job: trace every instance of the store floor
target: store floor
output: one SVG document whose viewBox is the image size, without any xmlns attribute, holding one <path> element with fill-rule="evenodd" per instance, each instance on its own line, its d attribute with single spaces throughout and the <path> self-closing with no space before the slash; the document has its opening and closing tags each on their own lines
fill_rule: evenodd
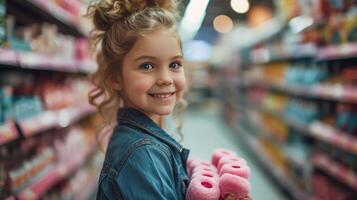
<svg viewBox="0 0 357 200">
<path fill-rule="evenodd" d="M 251 175 L 250 179 L 251 187 L 251 197 L 255 200 L 281 200 L 285 198 L 278 188 L 275 187 L 273 182 L 269 179 L 259 167 L 254 165 L 253 159 L 237 144 L 237 138 L 229 127 L 225 123 L 221 117 L 219 106 L 213 106 L 211 105 L 198 108 L 188 109 L 185 114 L 183 128 L 184 138 L 183 143 L 185 147 L 191 149 L 190 157 L 199 158 L 209 161 L 213 150 L 216 148 L 226 148 L 235 151 L 237 155 L 246 159 L 251 169 Z"/>
</svg>

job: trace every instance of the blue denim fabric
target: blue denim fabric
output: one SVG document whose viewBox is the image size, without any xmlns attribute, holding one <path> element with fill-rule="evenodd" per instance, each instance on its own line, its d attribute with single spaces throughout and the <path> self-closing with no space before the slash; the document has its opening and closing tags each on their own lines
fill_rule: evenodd
<svg viewBox="0 0 357 200">
<path fill-rule="evenodd" d="M 130 108 L 123 108 L 118 113 L 118 124 L 115 129 L 108 145 L 105 158 L 99 180 L 97 199 L 142 200 L 184 200 L 188 184 L 188 178 L 186 168 L 186 162 L 189 154 L 189 150 L 185 149 L 153 121 L 144 114 L 137 110 Z"/>
</svg>

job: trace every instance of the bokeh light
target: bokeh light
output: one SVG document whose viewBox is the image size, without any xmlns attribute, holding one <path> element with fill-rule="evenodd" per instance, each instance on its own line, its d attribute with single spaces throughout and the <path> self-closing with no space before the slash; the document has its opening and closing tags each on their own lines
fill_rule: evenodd
<svg viewBox="0 0 357 200">
<path fill-rule="evenodd" d="M 230 32 L 233 28 L 233 22 L 230 17 L 229 17 L 225 15 L 220 15 L 214 18 L 213 25 L 215 30 L 220 33 L 226 33 Z"/>
</svg>

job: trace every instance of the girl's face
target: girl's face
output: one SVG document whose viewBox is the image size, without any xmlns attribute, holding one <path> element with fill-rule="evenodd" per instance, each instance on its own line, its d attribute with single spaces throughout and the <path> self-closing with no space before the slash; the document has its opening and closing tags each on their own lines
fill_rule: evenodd
<svg viewBox="0 0 357 200">
<path fill-rule="evenodd" d="M 178 40 L 175 34 L 167 30 L 160 29 L 151 33 L 146 34 L 138 39 L 133 47 L 123 59 L 122 74 L 119 80 L 120 91 L 123 98 L 125 107 L 133 107 L 143 112 L 158 124 L 161 122 L 161 116 L 170 114 L 173 110 L 175 105 L 183 96 L 185 85 L 185 79 L 183 65 L 183 58 L 181 48 Z"/>
</svg>

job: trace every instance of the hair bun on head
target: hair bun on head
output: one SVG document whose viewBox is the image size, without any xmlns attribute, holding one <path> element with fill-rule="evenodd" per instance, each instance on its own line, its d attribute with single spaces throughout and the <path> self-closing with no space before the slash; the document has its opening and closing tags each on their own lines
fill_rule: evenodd
<svg viewBox="0 0 357 200">
<path fill-rule="evenodd" d="M 171 12 L 176 12 L 177 6 L 176 2 L 173 0 L 151 0 L 153 1 L 157 4 L 155 5 L 163 9 L 167 10 Z"/>
<path fill-rule="evenodd" d="M 175 0 L 100 0 L 100 1 L 90 6 L 88 10 L 88 15 L 92 17 L 96 29 L 104 31 L 108 29 L 113 23 L 119 20 L 124 19 L 130 16 L 135 13 L 145 9 L 145 8 L 149 8 L 156 7 L 166 10 L 170 12 L 176 12 L 177 5 Z"/>
</svg>

